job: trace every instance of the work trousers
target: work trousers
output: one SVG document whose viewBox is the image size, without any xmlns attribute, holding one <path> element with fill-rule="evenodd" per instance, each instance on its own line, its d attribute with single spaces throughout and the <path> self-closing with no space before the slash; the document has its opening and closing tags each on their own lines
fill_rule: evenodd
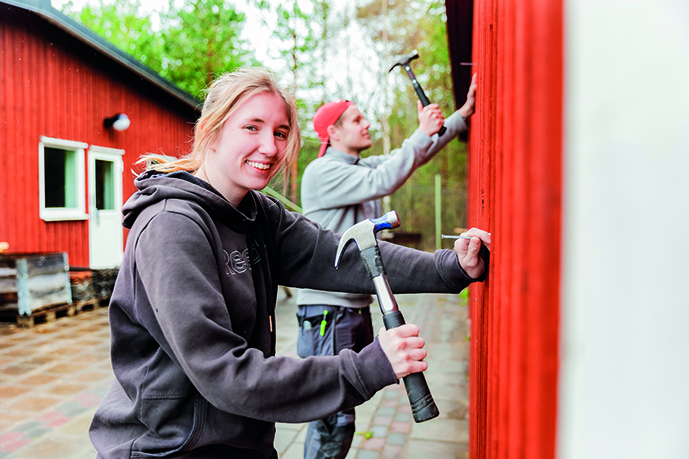
<svg viewBox="0 0 689 459">
<path fill-rule="evenodd" d="M 299 332 L 297 350 L 300 357 L 305 358 L 311 356 L 337 355 L 342 349 L 350 349 L 358 352 L 373 341 L 373 333 L 369 307 L 357 309 L 328 305 L 299 305 L 298 310 Z M 355 431 L 355 413 L 354 408 L 334 414 L 324 419 L 308 423 L 304 449 L 304 459 L 344 459 L 350 448 Z"/>
</svg>

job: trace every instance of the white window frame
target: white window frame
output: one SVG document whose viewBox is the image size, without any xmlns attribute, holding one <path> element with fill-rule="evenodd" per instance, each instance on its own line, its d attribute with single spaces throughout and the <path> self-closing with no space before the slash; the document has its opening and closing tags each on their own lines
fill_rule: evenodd
<svg viewBox="0 0 689 459">
<path fill-rule="evenodd" d="M 46 137 L 42 136 L 39 143 L 39 188 L 40 218 L 47 221 L 88 220 L 88 215 L 86 209 L 86 189 L 85 158 L 85 150 L 89 147 L 87 143 Z M 46 174 L 44 156 L 45 158 L 45 147 L 74 151 L 76 156 L 75 169 L 76 185 L 75 183 L 76 203 L 76 207 L 54 208 L 47 208 L 45 205 L 45 178 Z"/>
</svg>

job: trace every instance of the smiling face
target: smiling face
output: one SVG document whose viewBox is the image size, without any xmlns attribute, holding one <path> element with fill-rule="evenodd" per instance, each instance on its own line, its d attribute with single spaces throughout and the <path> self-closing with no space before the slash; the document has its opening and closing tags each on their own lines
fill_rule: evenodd
<svg viewBox="0 0 689 459">
<path fill-rule="evenodd" d="M 279 170 L 285 160 L 287 141 L 290 131 L 289 122 L 284 101 L 279 95 L 267 92 L 252 96 L 241 104 L 225 122 L 216 139 L 210 144 L 203 161 L 203 165 L 195 175 L 208 182 L 224 196 L 236 208 L 250 189 L 259 190 L 265 188 L 270 180 Z"/>
<path fill-rule="evenodd" d="M 362 151 L 368 149 L 372 144 L 370 137 L 369 128 L 370 124 L 355 105 L 351 105 L 342 114 L 339 121 L 336 125 L 329 127 L 330 141 L 333 147 L 343 152 L 355 155 L 357 155 Z"/>
</svg>

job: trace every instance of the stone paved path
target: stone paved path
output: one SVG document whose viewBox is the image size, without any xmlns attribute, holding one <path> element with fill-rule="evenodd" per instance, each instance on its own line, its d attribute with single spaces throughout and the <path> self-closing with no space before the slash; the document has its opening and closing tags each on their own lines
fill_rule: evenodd
<svg viewBox="0 0 689 459">
<path fill-rule="evenodd" d="M 109 336 L 107 308 L 100 308 L 29 329 L 19 328 L 11 324 L 0 323 L 0 459 L 95 458 L 95 453 L 87 434 L 89 423 L 98 404 L 113 378 L 109 358 Z M 468 458 L 468 374 L 467 308 L 457 295 L 401 295 L 397 298 L 407 321 L 418 324 L 427 343 L 429 368 L 426 377 L 441 414 L 439 418 L 418 425 L 413 422 L 403 384 L 388 387 L 357 409 L 357 435 L 347 459 L 428 459 Z M 294 298 L 288 298 L 283 295 L 277 309 L 278 354 L 296 356 L 296 326 Z M 276 445 L 282 459 L 302 458 L 305 424 L 277 424 Z M 381 325 L 380 314 L 376 311 L 373 315 L 376 331 Z"/>
</svg>

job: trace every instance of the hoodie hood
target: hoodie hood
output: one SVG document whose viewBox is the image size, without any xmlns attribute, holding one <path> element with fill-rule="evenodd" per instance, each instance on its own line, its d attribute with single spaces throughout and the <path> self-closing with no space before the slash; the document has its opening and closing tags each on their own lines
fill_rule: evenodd
<svg viewBox="0 0 689 459">
<path fill-rule="evenodd" d="M 181 171 L 170 173 L 163 173 L 156 171 L 146 171 L 136 178 L 134 183 L 138 190 L 128 200 L 122 208 L 123 216 L 123 225 L 130 230 L 142 211 L 152 205 L 166 199 L 181 199 L 194 202 L 203 207 L 208 212 L 234 230 L 242 233 L 248 224 L 255 222 L 257 211 L 255 192 L 250 190 L 240 204 L 239 209 L 232 206 L 217 190 L 213 189 L 211 185 L 187 172 Z"/>
</svg>

